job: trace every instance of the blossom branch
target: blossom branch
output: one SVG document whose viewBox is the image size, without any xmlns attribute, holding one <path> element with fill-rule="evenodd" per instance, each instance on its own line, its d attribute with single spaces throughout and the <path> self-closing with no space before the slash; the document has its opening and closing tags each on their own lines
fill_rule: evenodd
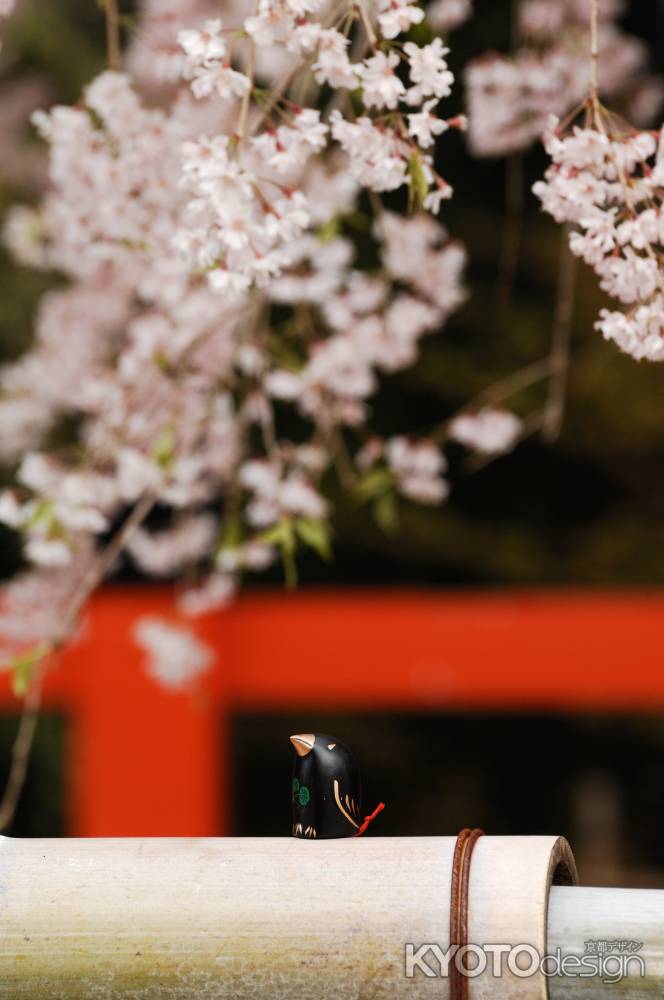
<svg viewBox="0 0 664 1000">
<path fill-rule="evenodd" d="M 562 236 L 551 354 L 551 374 L 548 397 L 544 413 L 542 435 L 547 442 L 552 443 L 558 438 L 561 430 L 564 412 L 570 361 L 570 345 L 575 302 L 577 264 L 576 259 L 569 250 L 569 227 L 564 227 Z"/>
<path fill-rule="evenodd" d="M 19 489 L 0 494 L 0 519 L 25 535 L 24 552 L 36 568 L 5 587 L 2 611 L 9 647 L 23 678 L 33 671 L 5 816 L 23 779 L 46 663 L 75 626 L 84 600 L 105 575 L 116 553 L 111 547 L 79 581 L 81 556 L 96 550 L 113 520 L 129 501 L 137 504 L 118 537 L 140 569 L 154 576 L 178 576 L 190 585 L 177 600 L 185 615 L 221 606 L 247 569 L 262 569 L 281 554 L 291 560 L 301 544 L 326 553 L 332 502 L 323 494 L 335 462 L 347 490 L 365 475 L 359 447 L 382 376 L 414 364 L 424 335 L 439 330 L 464 300 L 465 251 L 435 218 L 451 189 L 433 168 L 436 141 L 447 129 L 463 127 L 462 116 L 445 119 L 438 108 L 455 83 L 440 37 L 421 45 L 406 36 L 426 15 L 418 3 L 344 0 L 331 9 L 321 0 L 259 1 L 241 24 L 227 27 L 219 16 L 192 27 L 168 14 L 166 30 L 137 32 L 133 43 L 154 56 L 130 61 L 151 79 L 163 71 L 161 104 L 146 107 L 130 75 L 106 71 L 88 85 L 76 107 L 38 116 L 38 126 L 51 147 L 52 187 L 38 228 L 42 261 L 71 279 L 45 301 L 34 348 L 20 361 L 17 397 L 0 403 L 13 409 Z M 389 487 L 422 503 L 438 503 L 445 497 L 444 457 L 435 444 L 397 437 L 384 443 Z M 48 429 L 77 406 L 86 463 L 48 449 Z M 265 90 L 254 86 L 254 60 L 269 80 L 273 46 L 281 47 L 288 72 Z M 118 0 L 107 0 L 109 67 L 120 67 Z M 175 513 L 166 529 L 137 530 L 155 496 Z M 152 625 L 142 632 L 146 645 L 177 646 L 177 635 Z M 382 195 L 399 190 L 408 195 L 411 215 L 383 209 Z M 362 257 L 370 229 L 381 267 L 369 273 Z M 190 642 L 178 646 L 176 677 L 187 676 Z M 317 107 L 327 89 L 341 95 L 338 106 Z M 194 115 L 181 76 L 202 108 Z M 290 440 L 279 435 L 277 426 L 299 428 Z M 376 219 L 363 215 L 368 197 Z M 248 59 L 237 60 L 239 39 Z"/>
<path fill-rule="evenodd" d="M 358 5 L 361 18 L 371 47 L 375 48 L 378 40 L 370 19 L 366 6 L 365 0 L 359 0 Z"/>
<path fill-rule="evenodd" d="M 6 831 L 13 821 L 18 803 L 26 780 L 28 765 L 36 732 L 41 704 L 45 658 L 38 666 L 26 695 L 15 740 L 12 749 L 9 774 L 0 805 L 0 831 Z"/>
<path fill-rule="evenodd" d="M 514 153 L 506 160 L 506 213 L 503 231 L 497 290 L 497 304 L 499 312 L 504 314 L 509 307 L 512 298 L 519 262 L 523 225 L 524 202 L 523 189 L 524 184 L 523 157 L 520 153 Z"/>
<path fill-rule="evenodd" d="M 517 151 L 507 157 L 505 169 L 505 215 L 498 271 L 497 296 L 497 308 L 499 316 L 505 316 L 510 305 L 519 264 L 522 235 L 524 210 L 524 163 L 522 154 Z M 510 46 L 513 54 L 516 52 L 520 38 L 519 24 L 520 0 L 512 0 L 510 13 L 511 17 Z"/>
<path fill-rule="evenodd" d="M 523 421 L 518 433 L 513 438 L 511 444 L 512 449 L 524 441 L 540 432 L 543 428 L 545 413 L 540 409 L 528 415 Z M 470 456 L 462 467 L 465 474 L 475 474 L 485 468 L 501 456 L 502 452 L 498 451 L 494 453 L 478 453 Z"/>
<path fill-rule="evenodd" d="M 551 372 L 552 362 L 550 357 L 545 357 L 525 366 L 498 380 L 482 390 L 458 411 L 438 426 L 431 436 L 432 440 L 442 443 L 448 439 L 450 425 L 459 417 L 468 413 L 473 413 L 486 407 L 493 407 L 503 403 L 521 391 L 548 378 Z"/>
<path fill-rule="evenodd" d="M 33 669 L 12 751 L 9 775 L 0 803 L 0 831 L 6 830 L 13 821 L 25 781 L 30 757 L 38 722 L 45 676 L 54 656 L 69 639 L 75 627 L 82 609 L 92 593 L 104 579 L 136 530 L 140 527 L 154 506 L 155 498 L 154 494 L 146 494 L 136 505 L 114 537 L 83 579 L 75 593 L 58 632 L 40 646 L 39 658 Z"/>
<path fill-rule="evenodd" d="M 595 114 L 599 115 L 600 110 L 599 97 L 599 71 L 598 67 L 599 61 L 599 0 L 591 0 L 590 18 L 591 71 L 590 97 Z"/>
<path fill-rule="evenodd" d="M 119 72 L 122 68 L 122 62 L 120 38 L 120 18 L 117 0 L 102 0 L 105 12 L 106 24 L 107 62 L 108 68 L 113 71 Z"/>
<path fill-rule="evenodd" d="M 255 42 L 250 38 L 247 61 L 246 74 L 250 82 L 250 86 L 246 90 L 242 97 L 240 111 L 238 121 L 238 134 L 241 139 L 244 138 L 246 131 L 251 98 L 254 84 L 255 62 Z"/>
<path fill-rule="evenodd" d="M 659 249 L 662 241 L 658 224 L 662 209 L 662 170 L 664 165 L 662 133 L 625 128 L 600 104 L 598 67 L 600 16 L 599 0 L 591 0 L 590 33 L 590 89 L 585 103 L 586 113 L 583 124 L 574 126 L 572 120 L 554 124 L 544 135 L 544 144 L 552 162 L 545 175 L 533 188 L 544 208 L 559 223 L 566 224 L 571 252 L 591 266 L 599 277 L 601 288 L 627 308 L 623 310 L 602 309 L 595 327 L 634 359 L 664 360 L 662 313 L 664 305 L 664 259 Z M 556 375 L 551 387 L 545 434 L 552 439 L 557 435 L 564 401 L 571 304 L 573 297 L 573 273 L 569 271 L 560 290 L 553 350 Z"/>
</svg>

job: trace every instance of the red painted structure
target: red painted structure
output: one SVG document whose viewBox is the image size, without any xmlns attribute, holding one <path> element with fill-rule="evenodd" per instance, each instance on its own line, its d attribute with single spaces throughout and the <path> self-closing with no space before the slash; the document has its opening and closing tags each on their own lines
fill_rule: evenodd
<svg viewBox="0 0 664 1000">
<path fill-rule="evenodd" d="M 196 630 L 217 650 L 217 665 L 198 685 L 185 692 L 165 692 L 143 671 L 142 654 L 131 638 L 133 620 L 148 613 L 174 617 L 171 594 L 163 589 L 108 589 L 93 600 L 83 637 L 46 681 L 46 708 L 64 712 L 69 719 L 67 828 L 75 836 L 163 835 L 202 836 L 229 832 L 226 722 L 232 713 L 244 710 L 373 710 L 377 711 L 530 710 L 664 711 L 664 597 L 661 593 L 553 592 L 318 592 L 247 596 L 227 611 L 201 621 Z M 18 711 L 6 678 L 0 687 L 0 704 L 5 711 Z"/>
</svg>

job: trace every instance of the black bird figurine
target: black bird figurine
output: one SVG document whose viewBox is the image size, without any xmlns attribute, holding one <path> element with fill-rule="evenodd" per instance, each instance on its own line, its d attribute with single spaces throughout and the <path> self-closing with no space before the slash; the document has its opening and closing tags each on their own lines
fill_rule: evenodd
<svg viewBox="0 0 664 1000">
<path fill-rule="evenodd" d="M 362 818 L 362 799 L 360 774 L 352 752 L 343 742 L 332 736 L 310 733 L 291 736 L 290 740 L 296 752 L 292 780 L 293 836 L 300 838 L 323 839 L 352 837 L 363 833 L 367 825 L 383 807 L 382 802 L 371 817 Z"/>
</svg>

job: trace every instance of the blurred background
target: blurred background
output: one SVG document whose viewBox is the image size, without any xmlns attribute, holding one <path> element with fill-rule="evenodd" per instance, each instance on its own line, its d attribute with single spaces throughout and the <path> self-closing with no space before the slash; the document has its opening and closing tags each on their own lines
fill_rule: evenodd
<svg viewBox="0 0 664 1000">
<path fill-rule="evenodd" d="M 603 302 L 591 273 L 581 269 L 575 310 L 569 390 L 562 434 L 553 445 L 531 438 L 508 456 L 471 472 L 458 455 L 450 501 L 440 509 L 402 508 L 398 532 L 383 535 L 366 511 L 337 496 L 335 560 L 329 566 L 305 555 L 301 567 L 301 588 L 432 588 L 443 598 L 448 588 L 652 588 L 664 585 L 664 391 L 660 367 L 636 363 L 602 341 L 591 327 Z M 320 714 L 315 705 L 305 714 L 234 714 L 230 730 L 233 832 L 243 835 L 283 835 L 289 829 L 287 775 L 291 765 L 288 733 L 317 730 L 338 735 L 355 749 L 363 767 L 367 808 L 380 798 L 390 800 L 377 834 L 452 834 L 463 825 L 480 825 L 492 833 L 564 832 L 571 838 L 586 882 L 664 885 L 664 715 L 595 714 L 591 703 L 586 712 L 544 714 L 457 712 L 442 714 Z M 545 155 L 537 148 L 525 157 L 523 243 L 511 306 L 497 308 L 496 288 L 505 213 L 506 161 L 469 159 L 462 136 L 446 137 L 441 165 L 456 194 L 440 216 L 453 235 L 468 245 L 470 298 L 441 334 L 424 340 L 421 361 L 408 372 L 387 378 L 375 405 L 377 430 L 421 434 L 499 378 L 549 353 L 561 231 L 540 210 L 529 189 L 545 168 Z M 5 31 L 0 99 L 0 217 L 11 203 L 36 200 L 45 175 L 44 151 L 26 124 L 31 109 L 56 101 L 75 102 L 84 83 L 104 65 L 104 34 L 97 4 L 90 0 L 27 0 Z M 66 712 L 43 717 L 14 835 L 51 836 L 66 834 L 64 750 L 68 726 Z M 14 359 L 29 343 L 37 298 L 57 279 L 17 268 L 0 248 L 0 362 Z M 451 63 L 455 71 L 488 49 L 507 49 L 510 35 L 510 0 L 477 0 L 475 17 L 453 37 Z M 664 72 L 664 3 L 632 1 L 623 26 L 652 46 L 653 70 Z M 10 576 L 20 564 L 11 536 L 0 527 L 0 575 Z M 16 721 L 10 712 L 0 722 L 0 774 L 6 774 Z M 538 385 L 513 398 L 515 412 L 530 413 L 544 397 Z M 282 585 L 277 570 L 251 585 L 257 591 Z M 453 98 L 463 111 L 462 79 Z M 472 747 L 460 762 L 459 743 Z M 638 670 L 639 663 L 625 662 L 625 671 Z M 583 650 L 577 650 L 579 672 L 583 670 Z"/>
</svg>

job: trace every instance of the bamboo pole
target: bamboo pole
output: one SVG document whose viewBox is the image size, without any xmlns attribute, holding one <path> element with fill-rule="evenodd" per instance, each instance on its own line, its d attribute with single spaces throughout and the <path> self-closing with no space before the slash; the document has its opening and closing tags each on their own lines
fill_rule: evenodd
<svg viewBox="0 0 664 1000">
<path fill-rule="evenodd" d="M 602 981 L 602 977 L 576 978 L 551 978 L 549 986 L 550 1000 L 641 1000 L 645 997 L 664 997 L 664 891 L 596 888 L 575 888 L 559 887 L 551 890 L 548 921 L 548 950 L 553 953 L 559 948 L 564 955 L 587 956 L 589 943 L 613 942 L 636 943 L 643 945 L 638 952 L 624 952 L 642 958 L 646 974 L 642 978 L 639 963 L 635 960 L 629 963 L 628 976 L 621 981 L 611 984 Z M 607 965 L 607 974 L 611 975 L 612 963 Z"/>
<path fill-rule="evenodd" d="M 0 837 L 0 997 L 25 1000 L 112 998 L 226 1000 L 412 1000 L 449 998 L 448 980 L 415 972 L 413 979 L 406 975 L 406 945 L 436 944 L 447 949 L 453 838 L 368 838 L 317 842 L 292 839 L 229 839 L 15 840 Z M 573 879 L 573 863 L 566 842 L 554 837 L 514 838 L 483 837 L 473 857 L 470 890 L 469 940 L 479 944 L 526 943 L 539 950 L 558 944 L 575 953 L 583 947 L 584 935 L 644 938 L 652 968 L 647 981 L 660 983 L 664 966 L 664 893 L 625 893 L 621 891 L 550 887 L 551 881 Z M 509 974 L 497 980 L 488 974 L 470 981 L 469 1000 L 546 1000 L 548 983 L 541 974 L 525 979 Z M 605 997 L 607 987 L 570 980 L 551 985 L 550 1000 Z M 621 1000 L 644 995 L 624 991 L 624 985 L 611 987 L 611 996 Z"/>
</svg>

